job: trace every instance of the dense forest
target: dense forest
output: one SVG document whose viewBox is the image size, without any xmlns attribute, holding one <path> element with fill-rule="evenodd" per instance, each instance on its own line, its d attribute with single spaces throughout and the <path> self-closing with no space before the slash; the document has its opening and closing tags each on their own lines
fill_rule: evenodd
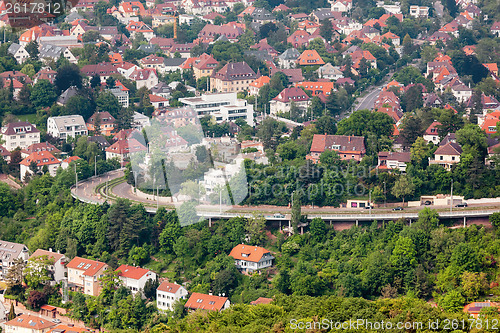
<svg viewBox="0 0 500 333">
<path fill-rule="evenodd" d="M 410 225 L 403 221 L 370 224 L 339 231 L 317 218 L 311 222 L 306 233 L 286 238 L 276 230 L 270 229 L 263 218 L 256 216 L 252 219 L 238 218 L 212 223 L 204 222 L 181 228 L 175 212 L 162 209 L 154 216 L 147 214 L 143 207 L 123 200 L 99 206 L 75 202 L 68 193 L 73 180 L 71 167 L 54 177 L 47 175 L 37 176 L 22 190 L 12 190 L 0 184 L 0 211 L 2 215 L 0 239 L 24 243 L 33 251 L 39 248 L 61 250 L 70 258 L 77 255 L 104 261 L 114 268 L 123 263 L 144 266 L 175 282 L 187 283 L 189 291 L 228 295 L 235 307 L 220 314 L 187 314 L 180 302 L 170 316 L 158 314 L 154 301 L 156 284 L 149 284 L 144 292 L 147 298 L 133 297 L 119 284 L 115 274 L 109 272 L 103 280 L 103 292 L 96 298 L 73 293 L 69 304 L 71 316 L 83 320 L 93 327 L 103 326 L 111 330 L 120 329 L 183 332 L 202 330 L 217 332 L 240 330 L 247 332 L 287 332 L 289 320 L 320 317 L 343 321 L 355 317 L 386 319 L 394 321 L 430 318 L 463 318 L 462 309 L 466 303 L 486 298 L 493 299 L 499 294 L 497 258 L 500 254 L 500 239 L 496 227 L 500 226 L 500 218 L 495 213 L 491 218 L 494 229 L 473 225 L 468 228 L 452 229 L 439 223 L 436 212 L 430 209 L 422 210 L 418 221 Z M 235 245 L 243 243 L 263 246 L 272 251 L 276 258 L 275 265 L 259 274 L 243 275 L 237 270 L 228 254 Z M 28 271 L 23 278 L 10 284 L 6 296 L 22 301 L 34 309 L 45 302 L 61 306 L 57 291 L 45 286 Z M 259 297 L 275 297 L 273 304 L 252 307 L 247 304 Z M 444 312 L 428 305 L 426 301 L 436 302 Z"/>
</svg>

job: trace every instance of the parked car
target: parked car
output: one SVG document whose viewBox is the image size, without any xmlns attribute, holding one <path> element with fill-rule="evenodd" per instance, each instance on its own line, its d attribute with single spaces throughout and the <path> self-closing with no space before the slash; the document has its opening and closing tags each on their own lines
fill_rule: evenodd
<svg viewBox="0 0 500 333">
<path fill-rule="evenodd" d="M 432 204 L 432 202 L 428 200 L 424 202 L 425 203 L 423 204 L 427 206 Z"/>
<path fill-rule="evenodd" d="M 403 208 L 399 206 L 392 209 L 394 211 L 402 211 L 403 209 Z"/>
<path fill-rule="evenodd" d="M 274 218 L 285 218 L 285 216 L 284 215 L 279 213 L 275 213 L 274 216 Z"/>
<path fill-rule="evenodd" d="M 466 202 L 462 202 L 462 203 L 456 205 L 455 207 L 467 207 L 468 206 Z"/>
</svg>

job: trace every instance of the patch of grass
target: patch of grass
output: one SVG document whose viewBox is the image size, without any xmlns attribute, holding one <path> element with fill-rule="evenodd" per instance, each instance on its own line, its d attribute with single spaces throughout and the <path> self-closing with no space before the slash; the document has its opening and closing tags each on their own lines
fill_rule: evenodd
<svg viewBox="0 0 500 333">
<path fill-rule="evenodd" d="M 36 118 L 37 116 L 35 112 L 34 114 L 18 115 L 15 116 L 21 121 L 24 121 L 32 123 L 32 124 L 36 122 Z"/>
</svg>

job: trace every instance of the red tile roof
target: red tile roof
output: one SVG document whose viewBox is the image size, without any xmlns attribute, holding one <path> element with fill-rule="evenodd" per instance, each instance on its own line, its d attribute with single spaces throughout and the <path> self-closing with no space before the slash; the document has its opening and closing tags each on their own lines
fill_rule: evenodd
<svg viewBox="0 0 500 333">
<path fill-rule="evenodd" d="M 291 88 L 286 88 L 278 94 L 279 95 L 272 99 L 278 101 L 285 103 L 292 102 L 296 102 L 307 101 L 309 100 L 309 96 L 301 89 L 297 87 L 289 87 Z"/>
<path fill-rule="evenodd" d="M 299 65 L 324 65 L 325 63 L 319 55 L 317 51 L 315 50 L 306 50 L 298 57 L 297 61 Z"/>
<path fill-rule="evenodd" d="M 462 149 L 458 143 L 453 142 L 449 142 L 443 146 L 441 146 L 436 150 L 434 154 L 437 155 L 459 155 L 462 153 Z"/>
<path fill-rule="evenodd" d="M 31 258 L 29 259 L 43 256 L 47 256 L 49 258 L 53 258 L 54 260 L 54 262 L 56 262 L 61 259 L 64 255 L 59 253 L 45 250 L 41 249 L 37 249 L 30 257 Z"/>
<path fill-rule="evenodd" d="M 149 270 L 138 267 L 136 267 L 128 265 L 120 265 L 114 272 L 118 272 L 118 276 L 119 276 L 131 279 L 138 280 L 150 272 Z"/>
<path fill-rule="evenodd" d="M 107 268 L 107 264 L 102 262 L 97 261 L 83 258 L 79 257 L 76 257 L 68 263 L 66 267 L 68 268 L 75 269 L 83 271 L 82 275 L 89 276 L 93 276 L 103 268 Z"/>
<path fill-rule="evenodd" d="M 337 135 L 325 135 L 315 134 L 312 143 L 310 151 L 315 152 L 321 153 L 327 150 L 336 150 L 342 152 L 350 152 L 363 153 L 365 152 L 364 137 L 353 136 Z M 339 149 L 334 149 L 335 145 L 339 147 Z"/>
<path fill-rule="evenodd" d="M 165 292 L 173 293 L 174 295 L 178 290 L 182 286 L 174 283 L 170 283 L 166 281 L 165 281 L 160 284 L 160 285 L 157 289 L 157 290 Z"/>
<path fill-rule="evenodd" d="M 437 126 L 439 126 L 442 124 L 439 122 L 435 121 L 429 126 L 425 132 L 426 135 L 433 135 L 438 134 L 438 131 Z"/>
<path fill-rule="evenodd" d="M 251 302 L 250 304 L 253 305 L 265 304 L 269 304 L 274 300 L 271 298 L 260 297 L 256 300 Z"/>
<path fill-rule="evenodd" d="M 45 330 L 52 327 L 56 325 L 56 324 L 44 318 L 42 318 L 28 314 L 21 314 L 21 315 L 5 323 L 6 326 L 17 327 L 27 329 L 31 331 L 34 330 Z"/>
<path fill-rule="evenodd" d="M 131 138 L 130 139 L 124 140 L 119 140 L 112 145 L 110 147 L 106 148 L 106 152 L 114 153 L 117 154 L 122 155 L 147 150 L 147 148 L 135 139 Z"/>
<path fill-rule="evenodd" d="M 29 167 L 32 162 L 36 163 L 38 167 L 46 165 L 60 164 L 61 161 L 53 156 L 50 152 L 46 151 L 37 151 L 39 152 L 34 152 L 32 153 L 26 158 L 19 163 L 21 164 Z"/>
<path fill-rule="evenodd" d="M 227 297 L 223 297 L 198 293 L 193 293 L 184 306 L 187 308 L 194 309 L 200 309 L 212 311 L 219 311 L 223 309 L 224 305 L 228 299 Z"/>
</svg>

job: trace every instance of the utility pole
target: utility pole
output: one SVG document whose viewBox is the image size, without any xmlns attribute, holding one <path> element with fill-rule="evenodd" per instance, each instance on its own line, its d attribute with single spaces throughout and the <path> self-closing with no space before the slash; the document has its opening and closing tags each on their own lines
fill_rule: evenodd
<svg viewBox="0 0 500 333">
<path fill-rule="evenodd" d="M 157 186 L 157 211 L 159 208 L 159 186 Z"/>
<path fill-rule="evenodd" d="M 383 184 L 384 182 L 384 208 L 386 208 L 386 200 L 387 202 L 386 197 L 386 183 L 384 180 Z"/>
<path fill-rule="evenodd" d="M 450 200 L 450 213 L 452 213 L 453 203 L 453 178 L 451 181 L 451 185 Z"/>
<path fill-rule="evenodd" d="M 78 189 L 78 178 L 76 166 L 76 161 L 74 165 L 75 169 L 75 189 Z"/>
<path fill-rule="evenodd" d="M 219 202 L 220 213 L 222 213 L 222 187 L 220 188 L 219 199 L 220 199 Z"/>
<path fill-rule="evenodd" d="M 370 188 L 369 195 L 369 211 L 370 215 L 372 214 L 372 210 L 371 197 L 372 190 Z"/>
<path fill-rule="evenodd" d="M 95 164 L 94 162 L 95 168 L 95 178 L 97 175 L 97 168 L 96 161 L 97 155 L 95 155 Z"/>
</svg>

